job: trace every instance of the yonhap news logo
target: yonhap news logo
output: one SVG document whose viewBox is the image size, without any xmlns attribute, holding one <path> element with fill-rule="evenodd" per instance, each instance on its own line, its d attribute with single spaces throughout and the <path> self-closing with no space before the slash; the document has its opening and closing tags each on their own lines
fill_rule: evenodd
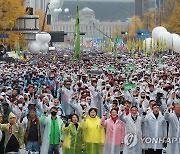
<svg viewBox="0 0 180 154">
<path fill-rule="evenodd" d="M 175 137 L 169 138 L 170 137 L 166 138 L 157 138 L 159 137 L 155 138 L 146 137 L 142 138 L 141 137 L 141 141 L 142 143 L 151 144 L 158 144 L 163 143 L 161 144 L 165 143 L 172 144 L 178 142 L 176 143 L 180 143 L 180 138 L 179 137 Z"/>
<path fill-rule="evenodd" d="M 138 140 L 137 135 L 136 133 L 129 133 L 125 135 L 125 139 L 124 140 L 125 145 L 129 148 L 133 147 L 137 144 Z"/>
<path fill-rule="evenodd" d="M 136 133 L 129 133 L 125 135 L 124 141 L 125 145 L 129 148 L 136 146 L 136 145 L 138 142 L 138 140 L 140 140 L 140 143 L 153 144 L 161 144 L 165 143 L 172 144 L 178 142 L 176 143 L 180 143 L 180 139 L 179 137 L 165 138 L 157 138 L 159 137 L 155 138 L 146 137 L 140 138 L 138 139 L 138 137 Z"/>
</svg>

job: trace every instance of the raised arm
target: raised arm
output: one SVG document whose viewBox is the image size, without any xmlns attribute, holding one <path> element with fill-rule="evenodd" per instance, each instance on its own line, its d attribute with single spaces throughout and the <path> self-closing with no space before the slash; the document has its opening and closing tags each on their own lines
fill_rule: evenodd
<svg viewBox="0 0 180 154">
<path fill-rule="evenodd" d="M 105 112 L 101 120 L 101 125 L 106 126 L 107 122 L 106 120 L 107 114 L 107 112 Z"/>
<path fill-rule="evenodd" d="M 171 117 L 170 110 L 174 108 L 174 106 L 170 105 L 172 106 L 169 106 L 166 110 L 164 114 L 164 117 L 166 121 L 171 121 Z"/>
<path fill-rule="evenodd" d="M 127 120 L 125 116 L 124 115 L 124 110 L 121 110 L 121 112 L 119 118 L 120 120 L 126 123 Z"/>
</svg>

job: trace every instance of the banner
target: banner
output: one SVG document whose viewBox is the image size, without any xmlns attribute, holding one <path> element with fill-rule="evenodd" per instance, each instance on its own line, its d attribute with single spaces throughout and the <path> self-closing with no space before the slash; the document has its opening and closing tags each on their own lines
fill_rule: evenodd
<svg viewBox="0 0 180 154">
<path fill-rule="evenodd" d="M 124 82 L 124 91 L 127 92 L 127 91 L 132 89 L 137 87 L 136 86 L 135 84 L 132 84 L 128 82 Z"/>
<path fill-rule="evenodd" d="M 74 57 L 76 61 L 79 61 L 80 57 L 80 32 L 79 17 L 79 8 L 77 4 L 76 14 L 76 18 L 75 29 L 75 51 L 74 55 L 75 53 Z"/>
</svg>

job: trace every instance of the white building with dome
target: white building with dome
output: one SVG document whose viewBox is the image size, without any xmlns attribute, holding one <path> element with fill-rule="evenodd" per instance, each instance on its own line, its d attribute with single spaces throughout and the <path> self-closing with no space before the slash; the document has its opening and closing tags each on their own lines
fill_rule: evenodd
<svg viewBox="0 0 180 154">
<path fill-rule="evenodd" d="M 112 37 L 112 33 L 114 26 L 120 26 L 121 30 L 123 30 L 128 27 L 127 23 L 123 23 L 120 21 L 115 22 L 105 21 L 100 21 L 95 18 L 95 14 L 93 10 L 87 7 L 86 7 L 81 10 L 80 11 L 80 32 L 84 32 L 86 33 L 84 37 L 84 38 L 88 38 L 92 39 L 94 37 L 101 37 L 105 36 L 99 31 L 101 31 L 106 35 Z M 52 20 L 51 29 L 51 31 L 63 31 L 68 33 L 68 36 L 74 37 L 75 25 L 75 18 L 73 19 L 68 20 L 70 21 L 58 21 Z"/>
</svg>

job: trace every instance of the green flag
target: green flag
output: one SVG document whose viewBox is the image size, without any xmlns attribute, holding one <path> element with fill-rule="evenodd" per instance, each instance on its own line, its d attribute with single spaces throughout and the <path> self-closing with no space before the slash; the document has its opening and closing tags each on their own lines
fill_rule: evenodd
<svg viewBox="0 0 180 154">
<path fill-rule="evenodd" d="M 147 46 L 146 48 L 147 44 L 146 40 L 145 39 L 145 43 L 144 52 L 146 58 L 147 56 Z"/>
<path fill-rule="evenodd" d="M 107 69 L 108 71 L 115 72 L 115 70 L 114 66 L 110 65 Z"/>
<path fill-rule="evenodd" d="M 18 37 L 18 50 L 17 54 L 19 58 L 21 57 L 20 46 L 20 41 Z"/>
<path fill-rule="evenodd" d="M 108 41 L 107 53 L 108 55 L 111 51 L 112 49 L 112 43 L 110 38 Z"/>
<path fill-rule="evenodd" d="M 153 43 L 151 38 L 150 45 L 150 56 L 154 55 L 153 54 Z"/>
<path fill-rule="evenodd" d="M 129 74 L 129 70 L 128 69 L 124 69 L 124 72 L 127 76 Z"/>
<path fill-rule="evenodd" d="M 158 62 L 158 66 L 162 65 L 163 63 L 162 64 L 162 59 L 159 55 Z"/>
<path fill-rule="evenodd" d="M 114 40 L 114 57 L 116 61 L 117 59 L 117 41 L 118 39 L 117 36 Z"/>
<path fill-rule="evenodd" d="M 128 82 L 124 82 L 124 91 L 127 92 L 127 91 L 132 89 L 137 87 L 136 86 L 135 84 L 132 84 Z"/>
<path fill-rule="evenodd" d="M 151 72 L 151 67 L 150 63 L 147 67 L 147 71 L 150 72 Z"/>
<path fill-rule="evenodd" d="M 129 70 L 134 70 L 135 68 L 134 64 L 129 64 L 128 67 Z"/>
<path fill-rule="evenodd" d="M 95 64 L 93 64 L 92 68 L 93 70 L 97 70 L 98 68 L 99 67 Z"/>
<path fill-rule="evenodd" d="M 75 61 L 79 61 L 80 57 L 80 31 L 79 16 L 79 8 L 77 4 L 76 14 L 76 18 L 75 29 L 75 53 L 74 58 L 77 60 Z"/>
<path fill-rule="evenodd" d="M 128 53 L 130 53 L 131 47 L 131 40 L 129 38 L 127 42 L 127 47 Z"/>
</svg>

